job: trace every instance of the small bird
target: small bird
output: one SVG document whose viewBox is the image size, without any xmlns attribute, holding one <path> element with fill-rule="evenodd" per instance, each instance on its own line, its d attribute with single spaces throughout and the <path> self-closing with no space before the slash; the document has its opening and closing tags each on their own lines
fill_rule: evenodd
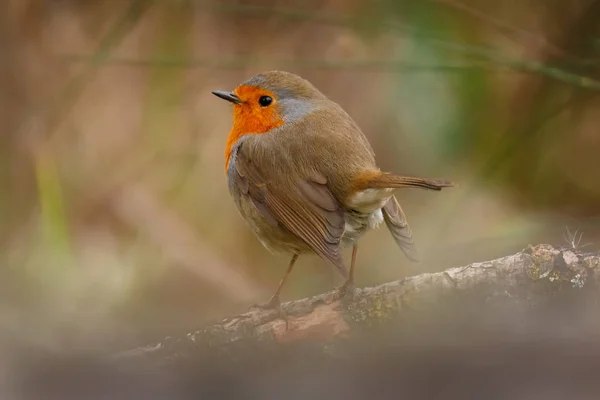
<svg viewBox="0 0 600 400">
<path fill-rule="evenodd" d="M 229 190 L 241 215 L 262 244 L 272 252 L 291 254 L 292 258 L 274 294 L 267 303 L 254 305 L 263 308 L 280 308 L 280 292 L 300 254 L 316 253 L 345 278 L 344 284 L 338 289 L 343 296 L 354 289 L 354 272 L 359 238 L 368 230 L 375 228 L 384 220 L 398 246 L 411 261 L 418 261 L 418 256 L 406 217 L 393 193 L 396 188 L 413 187 L 435 190 L 453 186 L 453 182 L 402 176 L 382 171 L 377 167 L 372 147 L 354 120 L 336 103 L 329 99 L 309 82 L 297 75 L 281 71 L 269 71 L 257 75 L 244 82 L 232 91 L 212 91 L 214 95 L 233 104 L 233 126 L 227 139 L 225 150 L 225 168 Z M 345 266 L 340 249 L 352 245 L 352 256 L 349 271 Z"/>
</svg>

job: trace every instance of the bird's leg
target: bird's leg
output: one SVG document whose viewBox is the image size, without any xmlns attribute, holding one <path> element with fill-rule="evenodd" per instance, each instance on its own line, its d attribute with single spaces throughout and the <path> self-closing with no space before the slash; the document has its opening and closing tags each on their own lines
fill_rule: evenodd
<svg viewBox="0 0 600 400">
<path fill-rule="evenodd" d="M 348 296 L 352 298 L 355 292 L 354 277 L 354 272 L 358 245 L 354 243 L 352 251 L 351 263 L 348 277 L 341 287 L 339 287 L 338 290 L 340 297 Z"/>
<path fill-rule="evenodd" d="M 254 308 L 269 309 L 277 309 L 279 313 L 281 318 L 286 321 L 286 330 L 288 323 L 285 314 L 281 306 L 280 295 L 283 286 L 294 266 L 294 265 L 298 258 L 298 254 L 294 254 L 288 266 L 287 270 L 285 274 L 281 279 L 276 291 L 273 295 L 268 302 L 259 304 L 253 304 L 252 307 Z"/>
</svg>

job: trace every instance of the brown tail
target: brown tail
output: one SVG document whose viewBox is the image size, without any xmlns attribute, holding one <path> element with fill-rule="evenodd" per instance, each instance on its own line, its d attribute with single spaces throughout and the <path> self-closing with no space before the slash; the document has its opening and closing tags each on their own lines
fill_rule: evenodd
<svg viewBox="0 0 600 400">
<path fill-rule="evenodd" d="M 413 177 L 402 176 L 389 173 L 378 173 L 362 179 L 361 185 L 363 189 L 374 188 L 372 189 L 381 188 L 392 188 L 415 187 L 419 188 L 439 191 L 446 187 L 452 187 L 456 185 L 452 182 L 443 180 L 437 180 Z"/>
</svg>

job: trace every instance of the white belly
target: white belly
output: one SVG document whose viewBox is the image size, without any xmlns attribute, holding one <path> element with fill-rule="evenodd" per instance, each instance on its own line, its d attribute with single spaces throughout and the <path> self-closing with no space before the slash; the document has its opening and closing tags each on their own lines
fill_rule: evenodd
<svg viewBox="0 0 600 400">
<path fill-rule="evenodd" d="M 380 223 L 383 222 L 383 215 L 381 209 L 378 209 L 367 216 L 366 221 L 366 227 L 364 223 L 359 223 L 353 219 L 347 219 L 345 224 L 346 230 L 346 235 L 351 235 L 359 233 L 363 230 L 367 229 L 372 229 L 377 228 Z"/>
<path fill-rule="evenodd" d="M 350 214 L 346 214 L 345 230 L 343 240 L 345 246 L 353 245 L 368 230 L 377 228 L 383 220 L 383 215 L 381 209 L 378 209 L 369 214 L 363 214 L 359 216 Z"/>
<path fill-rule="evenodd" d="M 386 188 L 380 188 L 376 189 L 367 189 L 356 193 L 349 198 L 347 202 L 347 206 L 357 211 L 369 214 L 381 209 L 391 196 L 394 189 Z"/>
<path fill-rule="evenodd" d="M 382 189 L 369 189 L 356 193 L 347 200 L 346 206 L 354 211 L 346 213 L 345 233 L 343 239 L 345 245 L 349 245 L 353 244 L 368 230 L 377 228 L 383 221 L 383 215 L 381 209 L 391 196 L 393 189 L 384 188 Z"/>
</svg>

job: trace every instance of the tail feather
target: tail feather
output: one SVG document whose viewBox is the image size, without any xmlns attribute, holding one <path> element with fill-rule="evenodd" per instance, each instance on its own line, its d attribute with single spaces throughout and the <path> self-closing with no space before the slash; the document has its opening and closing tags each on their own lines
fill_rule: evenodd
<svg viewBox="0 0 600 400">
<path fill-rule="evenodd" d="M 397 188 L 412 187 L 439 191 L 447 187 L 454 187 L 454 183 L 450 181 L 402 176 L 390 173 L 386 173 L 376 170 L 365 173 L 355 180 L 354 194 L 348 201 L 349 206 L 357 210 L 372 210 L 368 207 L 381 207 L 384 220 L 395 241 L 407 258 L 414 262 L 419 262 L 419 255 L 412 238 L 412 232 L 409 226 L 404 212 L 394 196 L 389 197 L 382 208 L 380 201 L 390 195 L 393 189 Z"/>
<path fill-rule="evenodd" d="M 387 173 L 382 173 L 370 176 L 368 179 L 363 180 L 362 184 L 365 189 L 371 188 L 375 189 L 380 188 L 394 188 L 413 187 L 439 191 L 446 187 L 452 187 L 456 185 L 453 182 L 444 180 L 440 180 L 403 176 Z"/>
<path fill-rule="evenodd" d="M 412 238 L 412 233 L 401 207 L 393 195 L 385 204 L 382 209 L 384 220 L 394 239 L 405 255 L 413 262 L 419 262 L 419 255 Z"/>
</svg>

